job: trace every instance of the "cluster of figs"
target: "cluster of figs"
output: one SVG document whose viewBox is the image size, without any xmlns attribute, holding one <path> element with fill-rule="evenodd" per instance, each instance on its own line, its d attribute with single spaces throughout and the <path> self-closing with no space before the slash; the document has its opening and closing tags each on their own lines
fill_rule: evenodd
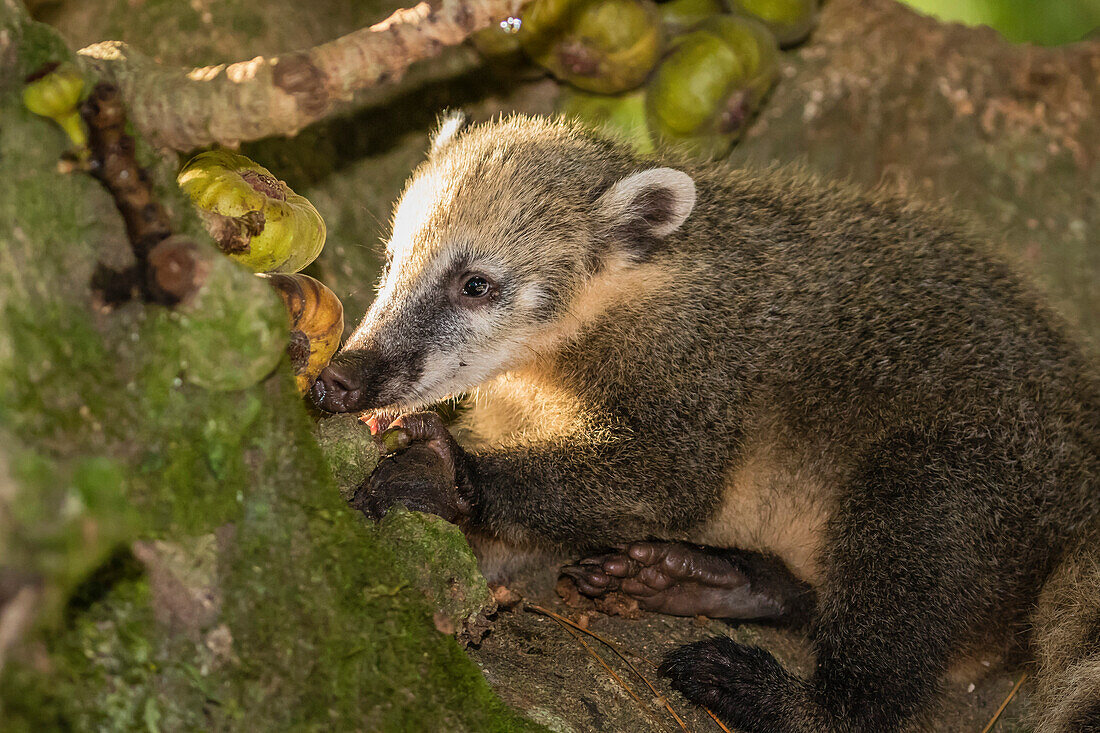
<svg viewBox="0 0 1100 733">
<path fill-rule="evenodd" d="M 181 168 L 176 181 L 194 205 L 203 223 L 223 253 L 268 281 L 285 303 L 290 323 L 289 352 L 299 391 L 304 393 L 338 348 L 343 330 L 343 306 L 337 296 L 321 282 L 300 272 L 317 258 L 325 244 L 326 230 L 323 219 L 312 204 L 262 166 L 247 157 L 228 150 L 216 150 L 199 153 Z M 87 136 L 78 110 L 84 94 L 84 76 L 74 64 L 64 63 L 29 81 L 23 89 L 23 102 L 31 112 L 55 120 L 69 136 L 79 160 L 87 157 Z"/>
<path fill-rule="evenodd" d="M 720 157 L 728 153 L 776 80 L 780 50 L 805 41 L 816 21 L 819 0 L 536 0 L 528 5 L 521 19 L 510 19 L 474 35 L 473 44 L 491 62 L 512 64 L 521 53 L 565 83 L 559 101 L 559 112 L 591 126 L 614 132 L 641 153 L 651 153 L 656 145 L 671 146 L 701 157 Z"/>
</svg>

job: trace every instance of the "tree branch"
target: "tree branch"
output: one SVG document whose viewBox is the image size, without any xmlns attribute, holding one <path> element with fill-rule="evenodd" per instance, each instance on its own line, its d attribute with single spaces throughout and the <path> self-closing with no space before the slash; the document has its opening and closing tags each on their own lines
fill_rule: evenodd
<svg viewBox="0 0 1100 733">
<path fill-rule="evenodd" d="M 383 21 L 308 50 L 278 57 L 260 57 L 231 64 L 187 70 L 166 67 L 120 42 L 112 41 L 95 44 L 79 52 L 97 71 L 120 88 L 136 128 L 155 143 L 180 151 L 215 143 L 232 146 L 240 142 L 275 135 L 291 135 L 330 112 L 338 102 L 351 100 L 357 91 L 399 80 L 412 63 L 438 55 L 443 49 L 460 43 L 475 31 L 518 12 L 527 0 L 435 0 L 397 11 Z"/>
</svg>

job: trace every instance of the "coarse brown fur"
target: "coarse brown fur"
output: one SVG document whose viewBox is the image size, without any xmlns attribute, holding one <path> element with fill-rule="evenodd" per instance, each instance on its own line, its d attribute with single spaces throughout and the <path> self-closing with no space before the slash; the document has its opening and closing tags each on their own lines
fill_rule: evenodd
<svg viewBox="0 0 1100 733">
<path fill-rule="evenodd" d="M 817 592 L 810 629 L 819 662 L 811 679 L 792 677 L 765 652 L 721 638 L 676 650 L 664 666 L 680 689 L 745 731 L 894 730 L 916 719 L 930 704 L 946 671 L 973 644 L 1032 638 L 1042 665 L 1040 731 L 1071 731 L 1096 718 L 1100 675 L 1100 572 L 1089 535 L 1100 522 L 1100 394 L 1093 366 L 1036 293 L 981 241 L 942 213 L 887 196 L 875 197 L 780 170 L 753 173 L 715 164 L 640 158 L 566 124 L 516 117 L 461 133 L 441 144 L 415 176 L 398 211 L 392 248 L 403 271 L 388 280 L 394 302 L 412 302 L 438 253 L 461 241 L 504 263 L 507 275 L 538 280 L 542 297 L 508 325 L 507 353 L 474 382 L 461 383 L 472 354 L 462 352 L 450 391 L 471 390 L 473 406 L 463 422 L 471 487 L 469 527 L 496 547 L 592 549 L 642 539 L 676 540 L 773 554 Z M 668 204 L 661 190 L 619 218 L 602 209 L 605 192 L 632 173 L 666 164 L 694 180 L 696 199 L 686 222 L 664 237 L 652 234 Z M 433 335 L 404 321 L 405 341 L 394 347 L 392 307 L 354 338 L 346 355 L 408 353 Z M 438 396 L 420 385 L 407 397 L 388 382 L 386 403 L 406 408 Z M 442 346 L 409 373 L 436 370 Z M 423 322 L 445 318 L 429 306 L 411 307 Z"/>
</svg>

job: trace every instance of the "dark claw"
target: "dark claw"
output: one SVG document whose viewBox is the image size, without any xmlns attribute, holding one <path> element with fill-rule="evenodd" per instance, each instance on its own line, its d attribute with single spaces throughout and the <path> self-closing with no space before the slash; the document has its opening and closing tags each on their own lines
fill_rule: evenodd
<svg viewBox="0 0 1100 733">
<path fill-rule="evenodd" d="M 350 504 L 372 519 L 379 520 L 396 504 L 403 504 L 408 510 L 435 514 L 452 523 L 458 523 L 470 515 L 472 490 L 465 453 L 457 444 L 438 415 L 429 411 L 403 415 L 391 421 L 387 416 L 374 416 L 367 421 L 384 456 L 366 482 L 358 488 Z"/>
<path fill-rule="evenodd" d="M 358 488 L 351 502 L 352 506 L 361 511 L 369 518 L 377 521 L 383 518 L 391 507 L 399 503 L 412 511 L 435 514 L 454 524 L 464 516 L 463 505 L 455 490 L 453 472 L 444 464 L 437 451 L 424 444 L 414 444 L 407 449 L 382 460 L 366 482 Z"/>
<path fill-rule="evenodd" d="M 381 521 L 395 505 L 403 505 L 407 510 L 437 515 L 446 520 L 454 522 L 454 518 L 445 505 L 422 498 L 405 497 L 397 498 L 381 495 L 368 496 L 361 499 L 359 493 L 352 499 L 353 506 L 361 511 L 369 518 L 375 521 Z"/>
</svg>

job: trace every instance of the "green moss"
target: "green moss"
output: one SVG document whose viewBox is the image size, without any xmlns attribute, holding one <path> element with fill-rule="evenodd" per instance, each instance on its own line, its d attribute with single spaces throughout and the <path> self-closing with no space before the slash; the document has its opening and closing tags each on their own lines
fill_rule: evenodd
<svg viewBox="0 0 1100 733">
<path fill-rule="evenodd" d="M 249 36 L 260 36 L 265 32 L 266 24 L 263 15 L 247 9 L 241 9 L 241 11 L 231 19 L 230 23 L 234 32 Z"/>
<path fill-rule="evenodd" d="M 0 690 L 5 726 L 25 730 L 532 730 L 497 699 L 454 639 L 435 630 L 432 607 L 421 592 L 425 568 L 481 592 L 469 552 L 453 528 L 405 518 L 406 531 L 372 530 L 342 501 L 284 358 L 265 380 L 242 379 L 217 392 L 193 380 L 196 348 L 217 372 L 240 353 L 240 342 L 194 345 L 195 319 L 136 302 L 110 311 L 97 307 L 89 282 L 98 262 L 126 263 L 127 245 L 114 205 L 96 182 L 82 174 L 61 174 L 55 165 L 65 145 L 59 132 L 22 110 L 16 90 L 0 91 L 0 408 L 0 425 L 15 492 L 0 492 L 0 547 L 5 563 L 41 576 L 51 612 L 41 618 L 38 639 L 44 658 L 22 647 L 5 668 Z M 167 538 L 186 548 L 188 538 L 217 532 L 216 580 L 221 607 L 211 628 L 164 626 L 166 601 L 146 577 L 97 573 L 97 568 L 136 539 Z M 284 315 L 271 290 L 226 268 L 227 280 L 207 294 L 219 300 L 217 321 L 227 328 L 255 325 L 267 334 Z M 164 183 L 174 172 L 169 165 L 152 168 L 180 230 L 197 232 L 197 224 Z M 89 601 L 65 605 L 76 587 Z"/>
<path fill-rule="evenodd" d="M 46 592 L 43 619 L 47 622 L 54 621 L 70 592 L 122 542 L 131 536 L 139 520 L 127 502 L 126 483 L 118 463 L 106 457 L 90 457 L 60 462 L 30 449 L 13 450 L 9 441 L 10 473 L 21 489 L 0 532 L 0 555 L 6 564 L 43 579 Z"/>
<path fill-rule="evenodd" d="M 495 604 L 465 537 L 458 527 L 435 516 L 406 511 L 403 507 L 396 507 L 389 512 L 377 530 L 380 539 L 393 549 L 397 570 L 432 601 L 432 605 L 448 616 L 458 629 L 474 621 L 481 613 L 495 611 Z M 430 564 L 423 561 L 426 556 L 435 558 Z"/>
<path fill-rule="evenodd" d="M 5 388 L 5 406 L 14 431 L 25 437 L 50 442 L 66 439 L 59 433 L 81 432 L 88 440 L 109 410 L 106 397 L 118 387 L 110 370 L 105 368 L 108 356 L 85 311 L 72 303 L 40 303 L 32 309 L 13 299 L 3 308 L 8 346 L 15 356 L 0 363 L 0 370 Z"/>
<path fill-rule="evenodd" d="M 181 2 L 177 0 L 142 0 L 139 7 L 131 0 L 83 0 L 73 3 L 58 3 L 49 14 L 49 19 L 76 48 L 107 39 L 124 41 L 170 65 L 188 66 L 227 63 L 248 59 L 260 54 L 279 54 L 310 47 L 380 20 L 398 6 L 391 0 L 314 0 L 307 4 L 296 0 L 267 0 L 261 5 L 249 0 L 219 0 L 215 2 Z"/>
<path fill-rule="evenodd" d="M 180 3 L 176 0 L 146 0 L 138 13 L 133 8 L 124 3 L 116 4 L 106 15 L 106 34 L 101 38 L 120 39 L 142 29 L 147 32 L 157 29 L 155 33 L 148 33 L 143 50 L 155 56 L 172 52 L 171 46 L 182 36 L 199 37 L 204 25 L 201 5 L 190 3 Z M 213 63 L 219 60 L 214 58 L 215 52 L 209 40 L 188 51 L 194 53 L 194 64 Z M 219 59 L 227 62 L 234 59 Z"/>
<path fill-rule="evenodd" d="M 196 385 L 218 391 L 240 390 L 257 383 L 272 372 L 284 354 L 289 331 L 287 317 L 279 297 L 267 283 L 227 259 L 219 257 L 211 261 L 212 268 L 206 283 L 193 302 L 172 311 L 170 318 L 178 320 L 180 352 L 185 378 Z"/>
<path fill-rule="evenodd" d="M 35 72 L 45 64 L 54 61 L 71 60 L 73 54 L 64 44 L 54 31 L 44 24 L 22 22 L 9 10 L 0 9 L 0 30 L 12 35 L 18 34 L 20 51 L 14 73 L 10 75 L 0 75 L 0 90 L 10 86 L 19 86 L 25 77 Z"/>
<path fill-rule="evenodd" d="M 49 675 L 50 685 L 42 685 L 42 678 L 18 666 L 4 677 L 5 694 L 5 730 L 18 731 L 67 730 L 196 730 L 205 728 L 203 707 L 210 702 L 194 679 L 203 677 L 203 671 L 193 665 L 199 655 L 195 643 L 167 635 L 157 628 L 150 602 L 149 584 L 141 577 L 124 579 L 82 613 L 73 618 L 69 633 L 47 639 L 46 647 L 54 668 Z"/>
<path fill-rule="evenodd" d="M 527 725 L 500 705 L 453 639 L 438 633 L 431 622 L 432 610 L 402 566 L 394 546 L 364 531 L 363 520 L 346 506 L 330 482 L 323 454 L 315 444 L 301 444 L 293 454 L 276 448 L 284 435 L 307 433 L 311 426 L 304 410 L 273 410 L 269 406 L 297 396 L 289 380 L 269 382 L 261 440 L 272 449 L 261 449 L 260 483 L 237 527 L 231 548 L 222 559 L 225 605 L 222 616 L 228 620 L 244 669 L 234 680 L 232 697 L 253 711 L 252 723 L 259 729 L 281 729 L 296 721 L 311 721 L 305 729 L 358 727 L 370 730 L 515 730 Z M 424 547 L 418 565 L 443 565 L 447 560 L 433 555 L 439 548 Z M 410 691 L 415 691 L 415 703 L 403 702 Z M 275 557 L 293 561 L 270 562 Z"/>
<path fill-rule="evenodd" d="M 316 429 L 318 441 L 328 466 L 336 483 L 345 499 L 350 499 L 356 488 L 367 478 L 378 462 L 379 452 L 368 427 L 354 414 L 328 416 L 318 422 Z"/>
</svg>

